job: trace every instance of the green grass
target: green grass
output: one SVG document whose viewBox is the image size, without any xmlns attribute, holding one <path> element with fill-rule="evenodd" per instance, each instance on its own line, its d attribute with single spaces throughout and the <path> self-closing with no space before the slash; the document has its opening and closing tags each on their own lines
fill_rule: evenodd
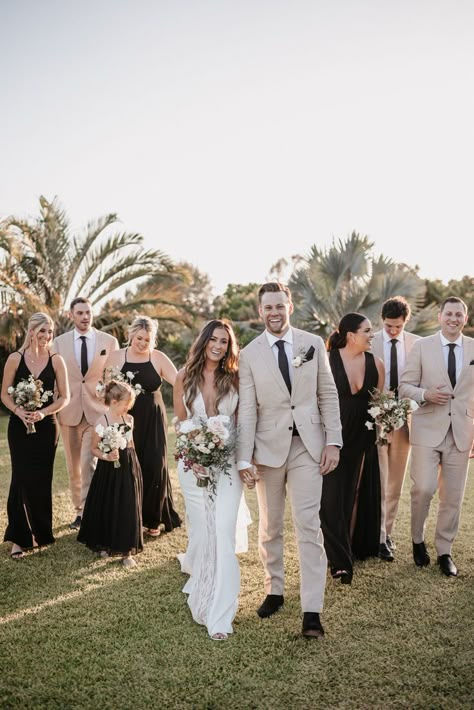
<svg viewBox="0 0 474 710">
<path fill-rule="evenodd" d="M 96 559 L 67 527 L 73 516 L 62 449 L 58 450 L 54 482 L 54 526 L 57 543 L 45 551 L 28 554 L 22 561 L 10 561 L 8 544 L 0 545 L 0 708 L 57 709 L 268 708 L 472 708 L 474 695 L 472 651 L 474 586 L 473 526 L 474 520 L 474 484 L 468 481 L 461 526 L 453 553 L 461 572 L 459 579 L 444 579 L 435 564 L 421 571 L 411 561 L 407 483 L 405 487 L 396 534 L 398 553 L 392 565 L 374 559 L 358 565 L 352 588 L 328 581 L 323 620 L 327 636 L 322 642 L 300 638 L 298 563 L 292 526 L 287 517 L 286 558 L 287 583 L 284 608 L 271 619 L 261 621 L 254 611 L 263 599 L 262 572 L 256 549 L 257 524 L 250 526 L 250 553 L 240 556 L 242 579 L 240 606 L 235 622 L 235 634 L 224 644 L 210 641 L 204 628 L 193 623 L 181 590 L 184 581 L 175 556 L 186 547 L 185 528 L 147 542 L 136 569 L 126 571 L 117 562 Z M 5 432 L 7 419 L 0 417 L 0 529 L 4 531 L 10 470 Z M 179 510 L 184 511 L 173 463 L 173 483 Z M 253 491 L 246 496 L 255 521 L 257 517 L 256 497 Z M 426 541 L 433 555 L 433 509 Z"/>
</svg>

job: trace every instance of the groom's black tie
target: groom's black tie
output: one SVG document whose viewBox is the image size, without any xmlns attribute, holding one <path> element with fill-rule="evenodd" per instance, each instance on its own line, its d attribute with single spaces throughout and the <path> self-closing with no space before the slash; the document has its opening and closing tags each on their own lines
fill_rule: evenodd
<svg viewBox="0 0 474 710">
<path fill-rule="evenodd" d="M 285 351 L 285 344 L 283 340 L 277 340 L 276 345 L 278 349 L 278 364 L 284 380 L 290 393 L 291 393 L 291 382 L 290 378 L 288 360 Z"/>
<path fill-rule="evenodd" d="M 389 389 L 395 392 L 396 397 L 398 393 L 398 371 L 397 348 L 397 344 L 398 340 L 394 337 L 391 341 L 390 364 L 390 376 Z"/>
<path fill-rule="evenodd" d="M 456 359 L 454 349 L 457 345 L 455 343 L 451 343 L 447 346 L 449 347 L 448 362 L 448 375 L 450 379 L 453 389 L 456 385 Z"/>
</svg>

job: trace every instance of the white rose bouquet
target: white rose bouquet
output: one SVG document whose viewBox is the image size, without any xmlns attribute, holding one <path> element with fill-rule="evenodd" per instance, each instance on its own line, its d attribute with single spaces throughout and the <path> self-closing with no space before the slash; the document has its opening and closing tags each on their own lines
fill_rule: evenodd
<svg viewBox="0 0 474 710">
<path fill-rule="evenodd" d="M 396 430 L 400 429 L 407 421 L 409 414 L 419 408 L 414 400 L 408 399 L 398 399 L 393 391 L 385 392 L 381 392 L 375 389 L 371 392 L 370 405 L 372 406 L 368 409 L 368 413 L 373 420 L 366 421 L 365 426 L 371 431 L 376 425 L 377 439 L 376 443 L 380 445 L 388 445 L 391 433 Z"/>
<path fill-rule="evenodd" d="M 144 391 L 142 385 L 139 383 L 132 383 L 136 373 L 128 371 L 124 374 L 118 367 L 109 367 L 104 370 L 103 376 L 103 380 L 99 380 L 96 386 L 96 394 L 99 398 L 105 388 L 105 383 L 113 379 L 130 385 L 134 391 L 136 396 L 140 395 Z"/>
<path fill-rule="evenodd" d="M 198 474 L 197 485 L 201 487 L 209 487 L 209 493 L 212 500 L 215 496 L 217 489 L 217 481 L 220 471 L 230 477 L 229 471 L 231 466 L 229 458 L 234 449 L 235 443 L 231 435 L 230 426 L 230 418 L 225 415 L 219 415 L 212 417 L 195 417 L 181 422 L 175 417 L 173 421 L 177 432 L 175 460 L 183 460 L 185 470 L 193 470 Z M 205 474 L 200 470 L 205 468 Z"/>
<path fill-rule="evenodd" d="M 22 408 L 26 411 L 31 412 L 38 410 L 49 398 L 53 396 L 53 392 L 48 390 L 44 390 L 42 380 L 36 379 L 30 374 L 28 378 L 20 380 L 16 386 L 10 386 L 7 391 L 12 397 L 15 405 Z M 36 429 L 33 422 L 28 422 L 27 427 L 27 434 L 35 433 Z"/>
<path fill-rule="evenodd" d="M 98 447 L 103 453 L 107 454 L 115 450 L 121 449 L 122 450 L 126 448 L 128 444 L 128 440 L 124 428 L 124 424 L 115 423 L 105 426 L 98 424 L 95 429 L 100 438 L 100 442 L 98 443 Z M 114 468 L 120 468 L 120 461 L 117 460 L 113 462 L 114 464 Z"/>
</svg>

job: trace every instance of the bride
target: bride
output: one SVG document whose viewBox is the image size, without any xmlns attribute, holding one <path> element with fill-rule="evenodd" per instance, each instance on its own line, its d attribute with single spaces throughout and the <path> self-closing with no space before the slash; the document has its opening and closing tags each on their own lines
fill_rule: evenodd
<svg viewBox="0 0 474 710">
<path fill-rule="evenodd" d="M 191 575 L 183 590 L 188 595 L 188 603 L 195 622 L 206 626 L 212 640 L 225 640 L 232 631 L 232 622 L 237 611 L 240 586 L 240 571 L 236 553 L 237 526 L 243 532 L 244 541 L 237 544 L 237 552 L 246 550 L 246 536 L 249 517 L 243 494 L 243 486 L 237 471 L 234 454 L 232 455 L 229 475 L 219 474 L 217 481 L 217 492 L 213 498 L 208 487 L 198 487 L 197 480 L 204 472 L 196 464 L 193 471 L 185 470 L 181 459 L 178 464 L 178 473 L 185 501 L 188 544 L 186 553 L 180 556 L 182 571 Z M 229 416 L 235 433 L 235 419 L 238 400 L 238 348 L 231 324 L 226 320 L 211 320 L 203 328 L 192 346 L 184 368 L 178 372 L 173 392 L 174 409 L 179 433 L 179 423 L 194 416 L 209 417 L 221 414 Z"/>
</svg>

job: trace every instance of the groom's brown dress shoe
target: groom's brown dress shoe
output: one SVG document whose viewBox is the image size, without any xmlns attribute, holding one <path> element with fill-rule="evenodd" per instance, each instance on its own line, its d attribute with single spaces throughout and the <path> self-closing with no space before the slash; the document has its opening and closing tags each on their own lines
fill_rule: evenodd
<svg viewBox="0 0 474 710">
<path fill-rule="evenodd" d="M 443 554 L 445 555 L 438 556 L 437 561 L 439 565 L 441 570 L 445 575 L 449 577 L 453 576 L 454 577 L 458 575 L 458 571 L 453 561 L 452 557 L 448 554 Z"/>
<path fill-rule="evenodd" d="M 257 611 L 257 613 L 260 618 L 266 618 L 270 616 L 276 612 L 283 605 L 284 601 L 284 597 L 281 595 L 273 595 L 271 594 L 266 597 L 264 601 Z"/>
<path fill-rule="evenodd" d="M 304 612 L 303 617 L 302 635 L 306 637 L 315 638 L 320 638 L 324 636 L 324 630 L 321 624 L 320 620 L 319 613 L 309 612 Z"/>
<path fill-rule="evenodd" d="M 426 546 L 423 540 L 421 543 L 413 543 L 413 558 L 416 565 L 420 567 L 428 566 L 430 563 L 430 558 L 427 552 Z"/>
</svg>

